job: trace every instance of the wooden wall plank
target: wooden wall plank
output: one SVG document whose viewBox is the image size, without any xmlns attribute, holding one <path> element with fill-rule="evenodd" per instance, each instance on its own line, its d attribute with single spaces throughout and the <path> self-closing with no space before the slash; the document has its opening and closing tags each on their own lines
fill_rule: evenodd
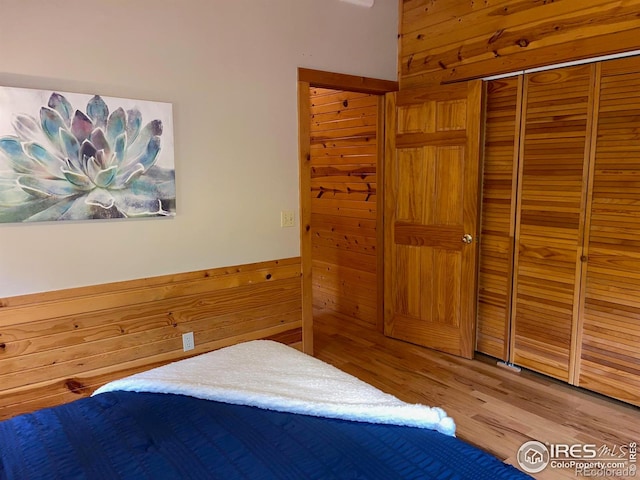
<svg viewBox="0 0 640 480">
<path fill-rule="evenodd" d="M 318 309 L 326 309 L 337 314 L 352 315 L 360 321 L 375 326 L 377 321 L 376 305 L 377 297 L 377 224 L 378 210 L 377 181 L 378 143 L 377 138 L 378 122 L 378 95 L 314 87 L 311 91 L 311 175 L 310 192 L 314 306 Z"/>
<path fill-rule="evenodd" d="M 298 344 L 302 341 L 300 258 L 292 258 L 245 265 L 95 286 L 7 298 L 0 309 L 0 419 L 85 396 L 107 381 L 142 370 L 245 340 L 272 337 Z M 194 331 L 196 349 L 188 352 L 182 352 L 182 333 Z"/>
<path fill-rule="evenodd" d="M 638 48 L 637 38 L 640 34 L 640 21 L 637 16 L 640 0 L 615 1 L 611 0 L 557 1 L 548 2 L 513 0 L 496 0 L 480 2 L 461 2 L 456 0 L 402 2 L 401 10 L 399 51 L 399 80 L 401 90 L 423 86 L 482 77 L 552 64 L 633 50 Z"/>
<path fill-rule="evenodd" d="M 104 294 L 94 287 L 83 287 L 76 289 L 78 295 L 71 298 L 44 300 L 45 295 L 34 294 L 30 303 L 26 303 L 17 308 L 10 307 L 14 302 L 8 299 L 4 307 L 0 309 L 0 327 L 67 315 L 114 308 L 147 302 L 153 302 L 227 288 L 245 283 L 254 283 L 263 280 L 268 276 L 272 279 L 288 278 L 298 275 L 299 266 L 294 263 L 282 264 L 278 269 L 267 267 L 250 270 L 239 269 L 236 273 L 228 269 L 221 269 L 202 274 L 199 280 L 188 277 L 185 281 L 180 277 L 170 277 L 169 283 L 141 286 L 136 282 L 132 289 L 121 283 L 118 291 L 106 287 Z"/>
</svg>

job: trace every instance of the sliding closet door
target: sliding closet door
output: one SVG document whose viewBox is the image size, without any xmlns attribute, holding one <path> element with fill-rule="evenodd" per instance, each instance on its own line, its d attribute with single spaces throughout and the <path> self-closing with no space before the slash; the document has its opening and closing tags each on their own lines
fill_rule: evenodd
<svg viewBox="0 0 640 480">
<path fill-rule="evenodd" d="M 585 203 L 591 126 L 593 65 L 585 65 L 525 75 L 520 155 L 519 188 L 516 222 L 516 238 L 512 313 L 511 362 L 568 382 L 573 364 L 572 353 L 575 349 L 575 332 L 579 301 L 579 277 L 581 265 Z"/>
<path fill-rule="evenodd" d="M 591 215 L 587 226 L 588 245 L 584 293 L 584 308 L 580 316 L 582 322 L 580 359 L 578 381 L 579 385 L 640 406 L 640 153 L 640 57 L 632 58 L 603 62 L 600 84 L 596 142 L 594 152 L 595 164 L 592 183 Z"/>
</svg>

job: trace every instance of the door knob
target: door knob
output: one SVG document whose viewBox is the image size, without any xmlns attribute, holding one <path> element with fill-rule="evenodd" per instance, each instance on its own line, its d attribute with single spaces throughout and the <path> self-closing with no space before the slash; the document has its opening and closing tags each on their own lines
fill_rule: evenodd
<svg viewBox="0 0 640 480">
<path fill-rule="evenodd" d="M 473 239 L 472 235 L 468 234 L 464 234 L 461 239 L 463 243 L 468 244 L 472 243 Z"/>
</svg>

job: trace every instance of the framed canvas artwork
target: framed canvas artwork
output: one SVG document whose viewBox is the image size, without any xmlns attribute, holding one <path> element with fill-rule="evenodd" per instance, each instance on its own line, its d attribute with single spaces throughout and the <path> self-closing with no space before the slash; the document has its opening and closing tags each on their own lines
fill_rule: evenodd
<svg viewBox="0 0 640 480">
<path fill-rule="evenodd" d="M 175 215 L 175 178 L 172 106 L 166 103 L 63 92 L 6 87 L 0 87 L 0 222 L 22 222 L 155 217 L 170 217 Z"/>
</svg>

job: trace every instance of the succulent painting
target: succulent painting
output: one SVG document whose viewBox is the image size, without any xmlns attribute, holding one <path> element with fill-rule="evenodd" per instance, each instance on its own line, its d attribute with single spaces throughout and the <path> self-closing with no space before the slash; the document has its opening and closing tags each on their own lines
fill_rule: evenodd
<svg viewBox="0 0 640 480">
<path fill-rule="evenodd" d="M 161 216 L 173 215 L 175 208 L 175 187 L 174 170 L 156 165 L 161 148 L 162 120 L 154 119 L 144 123 L 140 110 L 134 107 L 125 111 L 121 106 L 111 111 L 102 97 L 96 95 L 89 100 L 85 112 L 74 108 L 64 95 L 54 92 L 49 97 L 47 104 L 42 106 L 37 117 L 27 114 L 15 114 L 12 121 L 13 134 L 0 136 L 0 222 L 49 221 Z"/>
</svg>

